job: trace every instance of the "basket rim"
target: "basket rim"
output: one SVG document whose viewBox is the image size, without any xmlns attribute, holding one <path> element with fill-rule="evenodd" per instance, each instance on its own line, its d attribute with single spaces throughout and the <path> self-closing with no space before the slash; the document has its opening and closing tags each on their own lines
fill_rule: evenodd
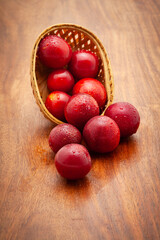
<svg viewBox="0 0 160 240">
<path fill-rule="evenodd" d="M 45 106 L 45 105 L 40 95 L 40 94 L 37 82 L 36 73 L 35 68 L 36 70 L 36 59 L 38 46 L 40 42 L 43 38 L 44 37 L 52 31 L 56 30 L 57 29 L 62 29 L 67 28 L 81 30 L 79 31 L 83 32 L 88 35 L 97 46 L 101 57 L 104 65 L 104 79 L 106 79 L 106 72 L 108 72 L 109 76 L 109 81 L 104 81 L 105 86 L 107 91 L 108 99 L 107 104 L 104 109 L 104 111 L 100 114 L 103 115 L 107 107 L 111 104 L 113 100 L 114 88 L 114 84 L 112 71 L 109 58 L 108 57 L 107 53 L 102 43 L 96 35 L 85 27 L 76 24 L 68 23 L 61 23 L 59 24 L 52 25 L 48 27 L 43 31 L 40 33 L 35 42 L 34 45 L 32 52 L 31 59 L 30 73 L 31 77 L 31 84 L 33 91 L 34 96 L 38 105 L 39 105 L 40 109 L 44 115 L 46 117 L 51 121 L 57 124 L 61 124 L 64 123 L 64 122 L 54 117 L 48 110 Z M 108 62 L 105 65 L 104 63 Z"/>
</svg>

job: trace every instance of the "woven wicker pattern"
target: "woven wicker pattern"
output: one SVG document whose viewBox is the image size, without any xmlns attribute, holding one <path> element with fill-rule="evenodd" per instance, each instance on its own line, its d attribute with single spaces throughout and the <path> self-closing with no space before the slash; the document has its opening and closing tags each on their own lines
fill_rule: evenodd
<svg viewBox="0 0 160 240">
<path fill-rule="evenodd" d="M 37 51 L 39 43 L 46 35 L 56 35 L 61 37 L 67 41 L 71 47 L 73 52 L 74 51 L 82 49 L 88 50 L 94 52 L 98 56 L 99 62 L 99 70 L 97 78 L 105 87 L 107 91 L 108 98 L 106 104 L 105 109 L 103 109 L 102 114 L 103 114 L 106 108 L 112 103 L 113 99 L 113 89 L 114 91 L 113 83 L 113 79 L 111 71 L 110 63 L 105 50 L 103 46 L 97 37 L 92 33 L 83 27 L 71 24 L 59 24 L 61 25 L 56 25 L 46 29 L 38 38 L 34 46 L 32 54 L 31 65 L 31 82 L 33 93 L 40 108 L 45 117 L 54 122 L 59 124 L 63 122 L 52 116 L 46 108 L 44 103 L 49 93 L 46 82 L 48 75 L 52 70 L 47 68 L 41 64 L 37 55 Z"/>
</svg>

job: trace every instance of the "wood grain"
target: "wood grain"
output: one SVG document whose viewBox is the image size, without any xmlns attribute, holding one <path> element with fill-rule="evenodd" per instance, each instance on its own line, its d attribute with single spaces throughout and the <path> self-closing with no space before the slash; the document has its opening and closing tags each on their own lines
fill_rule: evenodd
<svg viewBox="0 0 160 240">
<path fill-rule="evenodd" d="M 48 240 L 52 239 L 59 240 L 89 240 L 93 239 L 138 240 L 144 239 L 155 240 L 160 239 L 160 146 L 159 142 L 160 128 L 160 2 L 156 0 L 86 0 L 58 0 L 45 0 L 41 1 L 33 0 L 0 0 L 0 57 L 1 61 L 0 68 L 0 166 L 0 239 Z M 127 101 L 136 106 L 140 113 L 141 119 L 141 125 L 136 135 L 120 143 L 119 147 L 112 153 L 104 155 L 92 155 L 92 170 L 85 179 L 75 182 L 69 182 L 63 179 L 57 174 L 54 164 L 54 155 L 48 147 L 48 135 L 54 125 L 44 118 L 35 102 L 31 89 L 29 71 L 32 47 L 38 35 L 48 26 L 63 22 L 69 22 L 82 25 L 95 33 L 103 43 L 110 58 L 114 76 L 115 86 L 115 96 L 114 101 Z"/>
</svg>

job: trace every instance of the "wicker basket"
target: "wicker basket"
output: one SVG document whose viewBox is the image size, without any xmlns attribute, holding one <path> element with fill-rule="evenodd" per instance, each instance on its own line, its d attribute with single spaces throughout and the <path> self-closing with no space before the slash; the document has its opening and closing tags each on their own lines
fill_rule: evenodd
<svg viewBox="0 0 160 240">
<path fill-rule="evenodd" d="M 67 41 L 71 47 L 73 51 L 83 49 L 89 50 L 93 52 L 98 56 L 99 60 L 99 70 L 97 79 L 105 86 L 107 92 L 108 98 L 104 109 L 101 115 L 103 115 L 106 108 L 112 103 L 113 99 L 113 92 L 114 88 L 113 83 L 113 78 L 110 63 L 106 52 L 102 44 L 98 38 L 91 32 L 83 27 L 77 25 L 71 24 L 59 24 L 50 27 L 43 31 L 35 42 L 34 47 L 32 53 L 30 73 L 31 75 L 31 84 L 33 91 L 34 96 L 38 105 L 39 105 L 40 109 L 44 116 L 53 122 L 57 124 L 64 123 L 56 118 L 49 112 L 45 106 L 45 101 L 49 93 L 47 86 L 46 80 L 48 75 L 52 70 L 42 65 L 37 55 L 38 46 L 41 40 L 47 35 L 56 35 L 61 37 Z"/>
</svg>

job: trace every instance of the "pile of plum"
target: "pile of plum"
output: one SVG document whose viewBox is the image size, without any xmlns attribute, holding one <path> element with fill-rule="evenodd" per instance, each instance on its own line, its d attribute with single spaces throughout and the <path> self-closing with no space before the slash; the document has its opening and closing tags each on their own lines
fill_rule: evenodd
<svg viewBox="0 0 160 240">
<path fill-rule="evenodd" d="M 44 65 L 54 70 L 49 75 L 46 82 L 48 88 L 50 92 L 46 99 L 45 106 L 52 115 L 65 123 L 60 124 L 53 128 L 49 136 L 49 144 L 52 150 L 56 153 L 55 158 L 55 165 L 60 175 L 65 178 L 70 179 L 77 179 L 82 178 L 91 170 L 91 158 L 89 152 L 91 151 L 101 153 L 105 153 L 113 151 L 119 144 L 121 138 L 128 137 L 137 132 L 140 122 L 140 117 L 138 111 L 132 104 L 125 102 L 118 102 L 111 105 L 107 108 L 103 116 L 99 114 L 104 110 L 107 99 L 107 93 L 105 88 L 101 82 L 96 79 L 99 68 L 99 64 L 98 57 L 93 52 L 84 50 L 78 50 L 73 52 L 69 44 L 61 38 L 55 35 L 48 35 L 41 40 L 38 49 L 37 56 Z M 86 147 L 81 144 L 82 136 L 86 144 Z"/>
</svg>

